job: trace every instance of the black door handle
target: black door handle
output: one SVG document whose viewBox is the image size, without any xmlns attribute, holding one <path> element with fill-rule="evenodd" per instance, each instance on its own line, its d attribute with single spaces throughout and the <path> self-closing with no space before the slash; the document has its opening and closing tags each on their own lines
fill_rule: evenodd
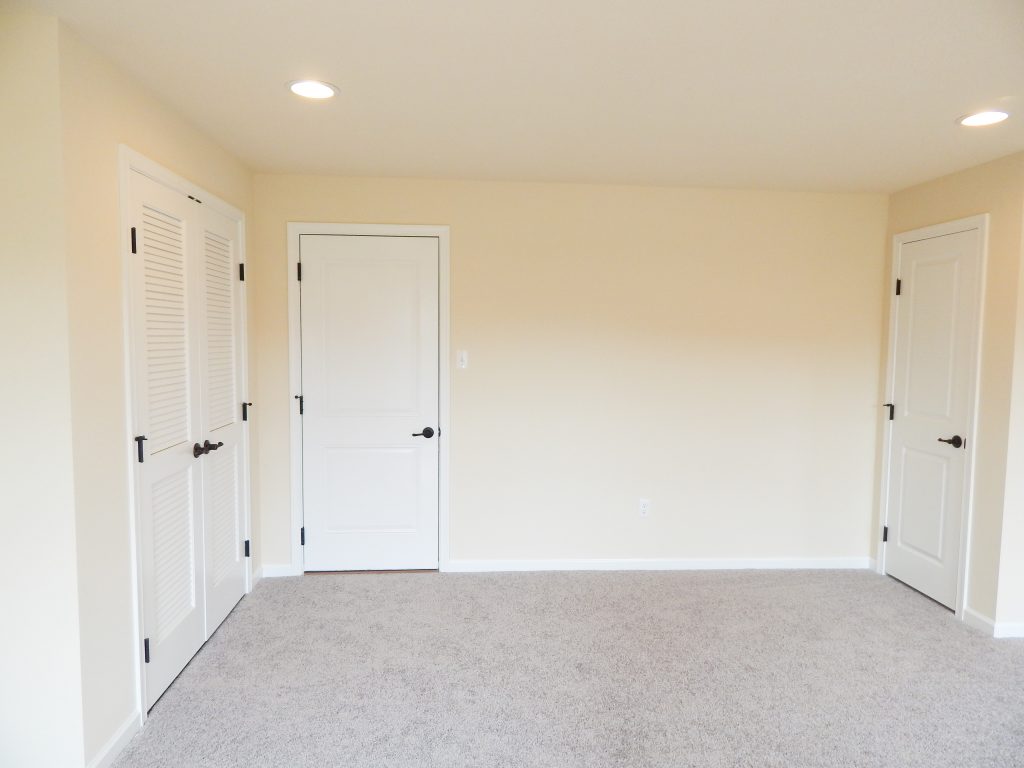
<svg viewBox="0 0 1024 768">
<path fill-rule="evenodd" d="M 195 443 L 193 447 L 193 456 L 197 458 L 210 452 L 216 450 L 224 445 L 222 441 L 212 445 L 209 440 L 205 440 L 203 444 Z"/>
<path fill-rule="evenodd" d="M 952 445 L 955 448 L 960 448 L 963 444 L 963 439 L 959 435 L 955 435 L 951 438 L 947 439 L 942 438 L 938 438 L 938 441 Z"/>
<path fill-rule="evenodd" d="M 429 427 L 425 427 L 421 433 L 415 433 L 411 436 L 422 436 L 429 439 L 433 437 L 434 433 L 433 428 Z"/>
</svg>

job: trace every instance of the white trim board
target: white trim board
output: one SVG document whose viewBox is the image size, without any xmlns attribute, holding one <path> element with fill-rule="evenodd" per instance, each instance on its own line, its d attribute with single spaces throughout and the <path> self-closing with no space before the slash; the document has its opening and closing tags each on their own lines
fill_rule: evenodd
<svg viewBox="0 0 1024 768">
<path fill-rule="evenodd" d="M 997 622 L 985 615 L 969 607 L 965 607 L 962 616 L 964 623 L 971 627 L 997 639 L 1018 638 L 1024 638 L 1024 622 Z"/>
<path fill-rule="evenodd" d="M 296 568 L 293 564 L 288 563 L 286 564 L 266 564 L 261 567 L 261 578 L 276 578 L 302 575 L 303 571 L 301 567 Z"/>
<path fill-rule="evenodd" d="M 995 623 L 992 619 L 969 607 L 965 607 L 961 616 L 962 621 L 971 628 L 978 630 L 990 636 L 994 635 L 995 627 Z"/>
<path fill-rule="evenodd" d="M 95 756 L 86 764 L 86 768 L 109 768 L 131 740 L 140 730 L 142 726 L 142 718 L 140 713 L 137 711 L 132 713 L 101 748 Z"/>
<path fill-rule="evenodd" d="M 441 570 L 448 572 L 570 571 L 681 571 L 704 570 L 818 570 L 873 569 L 873 560 L 868 557 L 842 557 L 838 558 L 723 558 L 665 559 L 619 558 L 536 560 L 530 559 L 486 560 L 450 559 Z"/>
<path fill-rule="evenodd" d="M 439 433 L 446 436 L 439 445 L 438 520 L 438 550 L 440 570 L 445 570 L 450 556 L 450 448 L 452 435 L 451 416 L 451 282 L 450 231 L 448 226 L 431 225 L 313 223 L 289 222 L 287 226 L 288 280 L 290 454 L 291 565 L 263 565 L 263 577 L 301 575 L 304 571 L 304 558 L 300 534 L 303 522 L 302 465 L 302 422 L 294 400 L 302 391 L 301 364 L 301 296 L 297 272 L 300 259 L 300 236 L 304 234 L 399 236 L 437 237 L 438 241 L 439 261 L 439 362 Z"/>
<path fill-rule="evenodd" d="M 1024 638 L 1024 622 L 1004 622 L 1000 623 L 996 623 L 994 629 L 993 636 L 1000 639 L 1007 638 Z"/>
<path fill-rule="evenodd" d="M 450 559 L 438 570 L 453 573 L 488 572 L 558 571 L 678 571 L 713 570 L 874 570 L 876 561 L 869 557 L 844 557 L 840 558 L 763 558 L 655 559 L 633 558 L 548 559 Z M 303 575 L 303 571 L 288 564 L 268 564 L 261 567 L 263 579 Z"/>
</svg>

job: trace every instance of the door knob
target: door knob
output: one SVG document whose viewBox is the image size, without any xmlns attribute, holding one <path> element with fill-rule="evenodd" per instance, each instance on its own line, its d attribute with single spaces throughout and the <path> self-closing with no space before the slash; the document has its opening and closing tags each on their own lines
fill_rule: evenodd
<svg viewBox="0 0 1024 768">
<path fill-rule="evenodd" d="M 959 435 L 955 435 L 951 438 L 946 439 L 942 438 L 938 438 L 938 441 L 952 445 L 955 448 L 959 448 L 964 444 L 962 439 Z"/>
<path fill-rule="evenodd" d="M 425 427 L 421 433 L 415 433 L 411 436 L 422 436 L 429 439 L 433 437 L 434 433 L 433 428 L 429 427 Z"/>
<path fill-rule="evenodd" d="M 224 445 L 222 441 L 212 445 L 209 440 L 205 440 L 203 444 L 195 443 L 193 447 L 193 456 L 197 458 L 210 452 L 216 450 Z"/>
</svg>

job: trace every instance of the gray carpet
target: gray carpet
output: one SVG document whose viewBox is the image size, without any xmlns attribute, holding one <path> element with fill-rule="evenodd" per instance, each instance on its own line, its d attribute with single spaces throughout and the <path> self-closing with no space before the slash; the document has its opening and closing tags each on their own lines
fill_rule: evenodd
<svg viewBox="0 0 1024 768">
<path fill-rule="evenodd" d="M 747 572 L 331 575 L 265 580 L 239 606 L 153 709 L 148 723 L 115 766 L 172 766 L 521 767 L 683 766 L 768 768 L 1024 766 L 1024 641 L 989 639 L 955 621 L 950 613 L 899 583 L 867 572 Z"/>
</svg>

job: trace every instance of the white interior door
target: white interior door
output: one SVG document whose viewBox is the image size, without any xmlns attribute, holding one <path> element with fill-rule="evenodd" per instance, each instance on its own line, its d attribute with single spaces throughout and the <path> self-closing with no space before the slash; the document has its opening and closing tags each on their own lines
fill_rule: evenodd
<svg viewBox="0 0 1024 768">
<path fill-rule="evenodd" d="M 885 552 L 886 572 L 952 609 L 956 604 L 959 581 L 963 522 L 969 498 L 969 453 L 975 447 L 967 438 L 973 419 L 973 383 L 977 375 L 975 347 L 978 331 L 982 236 L 979 228 L 899 243 L 895 256 L 902 286 L 897 301 L 895 342 L 892 360 L 892 414 L 887 515 L 888 537 Z"/>
<path fill-rule="evenodd" d="M 136 245 L 132 274 L 134 392 L 140 463 L 136 466 L 140 531 L 147 708 L 155 702 L 205 640 L 205 614 L 202 560 L 202 469 L 192 454 L 194 438 L 200 431 L 198 362 L 192 341 L 197 330 L 194 325 L 195 262 L 191 254 L 194 230 L 189 220 L 192 213 L 190 200 L 141 174 L 132 173 L 132 195 Z"/>
<path fill-rule="evenodd" d="M 202 444 L 209 440 L 213 450 L 202 459 L 206 611 L 207 626 L 211 634 L 243 595 L 246 587 L 244 493 L 245 455 L 241 384 L 244 378 L 240 328 L 242 324 L 241 303 L 242 282 L 238 279 L 239 223 L 206 206 L 201 209 L 202 313 L 202 331 L 198 342 L 201 350 Z"/>
<path fill-rule="evenodd" d="M 155 702 L 246 591 L 248 569 L 245 561 L 247 449 L 241 414 L 244 384 L 244 344 L 241 284 L 239 278 L 241 223 L 143 174 L 131 172 L 129 193 L 134 249 L 130 259 L 133 395 L 138 442 L 136 471 L 146 708 Z"/>
<path fill-rule="evenodd" d="M 303 235 L 300 240 L 301 282 L 303 485 L 306 570 L 369 570 L 437 568 L 438 564 L 438 452 L 439 334 L 439 240 L 435 237 L 330 235 Z"/>
</svg>

